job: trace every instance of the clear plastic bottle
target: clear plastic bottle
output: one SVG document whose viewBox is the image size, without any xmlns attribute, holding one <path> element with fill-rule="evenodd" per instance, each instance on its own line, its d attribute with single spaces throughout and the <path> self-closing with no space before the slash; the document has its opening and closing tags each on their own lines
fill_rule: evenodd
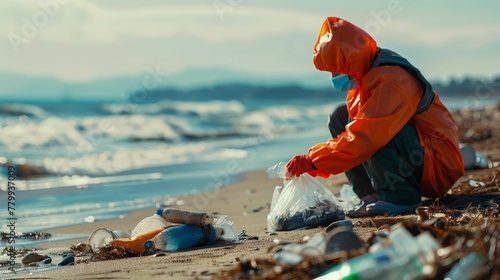
<svg viewBox="0 0 500 280">
<path fill-rule="evenodd" d="M 370 253 L 354 258 L 333 267 L 322 274 L 316 280 L 336 279 L 349 280 L 375 280 L 379 279 L 392 280 L 405 280 L 420 279 L 427 274 L 426 261 L 426 255 L 438 249 L 439 245 L 428 233 L 419 235 L 416 240 L 405 228 L 398 228 L 391 231 L 389 238 L 391 246 L 379 246 L 374 250 L 370 249 Z"/>
<path fill-rule="evenodd" d="M 159 233 L 151 239 L 144 243 L 144 247 L 146 250 L 155 249 L 165 251 L 175 251 L 208 244 L 212 243 L 220 237 L 222 233 L 222 228 L 216 228 L 210 224 L 206 226 L 199 226 L 188 224 L 184 224 L 166 229 Z"/>
<path fill-rule="evenodd" d="M 161 215 L 163 210 L 162 209 L 158 209 L 156 213 L 153 215 L 149 217 L 147 217 L 140 221 L 132 231 L 131 233 L 131 237 L 134 237 L 159 228 L 164 228 L 168 226 L 173 225 L 172 224 L 164 220 Z"/>
</svg>

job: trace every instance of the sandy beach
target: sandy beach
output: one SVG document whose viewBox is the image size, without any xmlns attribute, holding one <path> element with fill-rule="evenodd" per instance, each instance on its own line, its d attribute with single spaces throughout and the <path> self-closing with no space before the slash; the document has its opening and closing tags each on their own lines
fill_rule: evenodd
<svg viewBox="0 0 500 280">
<path fill-rule="evenodd" d="M 237 242 L 218 241 L 208 246 L 198 247 L 180 252 L 167 253 L 167 256 L 161 257 L 148 256 L 77 264 L 73 266 L 61 267 L 53 271 L 43 272 L 33 270 L 33 274 L 25 274 L 21 277 L 41 279 L 189 279 L 211 279 L 214 275 L 218 275 L 224 270 L 233 269 L 238 260 L 250 259 L 254 257 L 272 257 L 272 252 L 268 252 L 268 248 L 274 245 L 273 240 L 277 239 L 295 242 L 299 242 L 305 237 L 322 230 L 322 228 L 294 231 L 280 232 L 276 235 L 268 235 L 266 217 L 268 213 L 274 187 L 282 183 L 281 179 L 269 179 L 265 171 L 261 171 L 244 174 L 241 181 L 223 188 L 216 192 L 178 198 L 186 203 L 178 208 L 218 213 L 230 216 L 227 219 L 233 222 L 234 229 L 238 232 L 245 230 L 249 236 L 257 236 L 259 240 L 245 240 Z M 140 220 L 155 213 L 156 207 L 151 209 L 134 212 L 122 219 L 103 221 L 93 223 L 54 229 L 49 232 L 54 235 L 91 234 L 95 229 L 103 227 L 113 230 L 131 231 Z M 80 242 L 87 242 L 86 239 L 68 241 L 48 242 L 38 246 L 40 253 L 52 253 L 54 262 L 61 258 L 55 254 L 69 250 L 70 245 Z M 343 174 L 320 180 L 336 195 L 341 187 L 347 180 Z M 200 201 L 206 202 L 206 207 L 199 209 Z"/>
<path fill-rule="evenodd" d="M 244 240 L 236 242 L 218 241 L 210 245 L 178 252 L 168 253 L 164 256 L 147 256 L 95 262 L 84 262 L 71 266 L 59 267 L 46 271 L 34 268 L 31 273 L 22 273 L 16 278 L 49 279 L 210 279 L 234 268 L 239 261 L 255 258 L 272 258 L 274 244 L 273 240 L 278 239 L 284 241 L 299 242 L 306 237 L 325 229 L 320 227 L 306 230 L 279 232 L 275 235 L 269 235 L 266 220 L 274 188 L 283 182 L 279 179 L 269 179 L 266 172 L 263 170 L 244 174 L 240 181 L 210 193 L 192 195 L 178 198 L 178 208 L 228 215 L 228 220 L 233 221 L 236 232 L 245 230 L 248 236 L 257 236 L 259 240 Z M 483 121 L 475 123 L 473 127 L 466 121 L 468 112 L 455 116 L 459 121 L 462 133 L 460 141 L 469 142 L 478 150 L 486 154 L 492 162 L 496 162 L 497 166 L 487 169 L 469 171 L 457 182 L 456 186 L 464 185 L 472 178 L 480 178 L 492 173 L 497 169 L 500 160 L 498 130 L 499 107 L 486 111 L 482 117 Z M 155 213 L 156 209 L 153 204 L 150 209 L 133 212 L 121 219 L 102 221 L 50 230 L 51 235 L 90 235 L 95 229 L 103 227 L 113 230 L 131 231 L 139 221 Z M 69 250 L 70 245 L 88 241 L 84 238 L 65 241 L 51 242 L 50 240 L 35 247 L 42 253 L 52 257 L 54 264 L 61 260 L 61 253 Z M 337 196 L 342 185 L 348 182 L 343 174 L 319 180 Z M 354 230 L 362 240 L 366 240 L 376 228 L 355 226 Z M 478 137 L 486 131 L 494 137 Z M 81 256 L 76 259 L 83 260 Z"/>
</svg>

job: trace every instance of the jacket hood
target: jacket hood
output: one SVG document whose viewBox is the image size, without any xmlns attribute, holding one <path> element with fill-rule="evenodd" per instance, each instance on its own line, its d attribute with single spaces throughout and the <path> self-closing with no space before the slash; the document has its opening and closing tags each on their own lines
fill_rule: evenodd
<svg viewBox="0 0 500 280">
<path fill-rule="evenodd" d="M 360 81 L 369 70 L 377 52 L 377 45 L 374 39 L 367 33 L 361 29 L 347 21 L 336 17 L 329 17 L 324 21 L 313 51 L 313 60 L 314 64 L 318 70 L 346 74 Z"/>
</svg>

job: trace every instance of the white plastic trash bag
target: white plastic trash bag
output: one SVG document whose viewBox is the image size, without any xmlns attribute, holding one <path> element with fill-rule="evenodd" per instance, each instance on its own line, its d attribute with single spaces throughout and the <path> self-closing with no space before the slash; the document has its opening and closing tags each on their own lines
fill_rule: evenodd
<svg viewBox="0 0 500 280">
<path fill-rule="evenodd" d="M 344 183 L 340 191 L 340 195 L 339 200 L 343 209 L 352 209 L 356 206 L 361 202 L 360 200 L 354 191 L 352 186 Z"/>
<path fill-rule="evenodd" d="M 284 186 L 276 186 L 272 199 L 270 212 L 267 218 L 268 230 L 280 231 L 291 230 L 301 228 L 310 228 L 318 226 L 326 226 L 333 222 L 345 219 L 343 210 L 339 202 L 332 192 L 315 178 L 306 173 L 298 177 L 294 177 L 290 180 L 284 180 Z M 285 171 L 285 163 L 281 162 L 267 170 L 269 177 L 274 178 L 280 177 L 284 178 Z"/>
</svg>

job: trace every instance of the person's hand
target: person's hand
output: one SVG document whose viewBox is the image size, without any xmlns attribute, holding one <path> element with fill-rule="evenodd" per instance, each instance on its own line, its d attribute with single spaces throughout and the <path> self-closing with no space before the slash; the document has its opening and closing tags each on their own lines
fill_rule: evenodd
<svg viewBox="0 0 500 280">
<path fill-rule="evenodd" d="M 287 169 L 287 173 L 294 176 L 300 176 L 301 174 L 311 172 L 317 170 L 312 161 L 309 157 L 308 155 L 298 155 L 294 157 L 287 163 L 286 167 Z"/>
</svg>

